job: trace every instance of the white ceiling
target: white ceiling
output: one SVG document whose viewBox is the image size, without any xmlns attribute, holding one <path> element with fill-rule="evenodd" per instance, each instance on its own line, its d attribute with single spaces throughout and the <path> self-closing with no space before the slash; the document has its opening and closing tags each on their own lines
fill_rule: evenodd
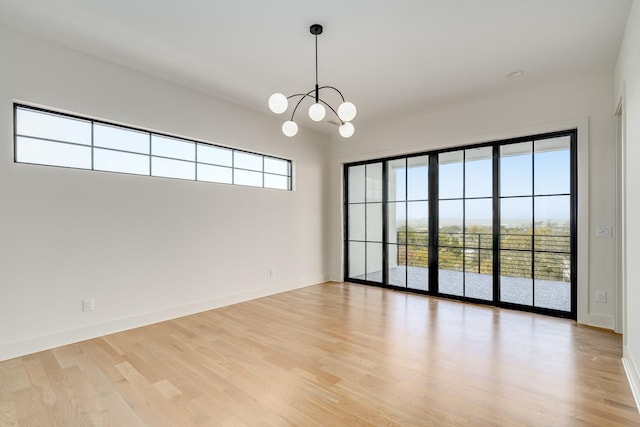
<svg viewBox="0 0 640 427">
<path fill-rule="evenodd" d="M 232 0 L 107 0 L 0 0 L 0 24 L 28 33 L 161 77 L 267 114 L 267 98 L 275 91 L 291 94 L 310 91 L 314 84 L 314 39 L 308 27 L 315 22 L 324 25 L 324 34 L 319 37 L 319 84 L 335 86 L 359 108 L 355 126 L 399 115 L 416 108 L 424 109 L 553 80 L 613 69 L 632 0 L 329 0 Z M 506 74 L 522 69 L 526 73 L 518 79 L 507 79 Z M 329 124 L 320 124 L 318 130 L 333 130 Z"/>
</svg>

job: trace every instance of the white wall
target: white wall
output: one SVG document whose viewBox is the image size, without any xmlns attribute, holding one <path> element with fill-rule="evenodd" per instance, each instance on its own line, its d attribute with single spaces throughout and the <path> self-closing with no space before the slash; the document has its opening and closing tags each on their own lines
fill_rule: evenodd
<svg viewBox="0 0 640 427">
<path fill-rule="evenodd" d="M 626 258 L 624 276 L 626 280 L 625 316 L 626 324 L 624 339 L 624 355 L 623 360 L 638 407 L 640 409 L 640 309 L 640 266 L 637 262 L 640 258 L 640 201 L 640 194 L 635 186 L 640 180 L 640 170 L 637 166 L 640 162 L 640 2 L 635 0 L 629 15 L 615 73 L 615 106 L 621 101 L 623 106 L 623 137 L 626 153 L 623 166 L 624 174 L 623 178 L 625 190 L 623 205 L 626 209 L 625 234 Z"/>
<path fill-rule="evenodd" d="M 152 77 L 0 27 L 0 56 L 2 60 L 0 96 L 0 360 L 83 339 L 323 281 L 328 278 L 326 233 L 328 189 L 326 182 L 328 137 L 303 130 L 293 141 L 280 132 L 280 121 L 212 98 Z M 294 192 L 20 164 L 13 163 L 13 100 L 24 101 L 143 128 L 288 158 L 294 161 L 295 187 Z M 95 312 L 81 313 L 82 297 L 95 297 Z"/>
<path fill-rule="evenodd" d="M 341 207 L 342 187 L 342 164 L 348 162 L 440 148 L 495 140 L 569 128 L 578 128 L 579 181 L 578 322 L 613 329 L 615 320 L 615 261 L 614 257 L 615 241 L 611 239 L 594 238 L 593 233 L 595 225 L 613 225 L 615 218 L 614 196 L 615 182 L 615 151 L 613 127 L 613 77 L 610 72 L 524 89 L 437 110 L 425 111 L 407 117 L 381 123 L 375 126 L 356 125 L 357 132 L 350 141 L 335 140 L 332 179 L 336 193 L 332 201 L 336 213 L 332 219 L 332 225 L 336 238 L 333 242 L 332 278 L 336 280 L 342 277 Z M 608 296 L 607 303 L 595 303 L 595 290 L 605 290 Z"/>
</svg>

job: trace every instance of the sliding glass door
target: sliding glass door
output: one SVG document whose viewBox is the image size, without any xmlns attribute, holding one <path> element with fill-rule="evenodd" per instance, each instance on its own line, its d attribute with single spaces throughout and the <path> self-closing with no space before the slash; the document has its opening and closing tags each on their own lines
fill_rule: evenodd
<svg viewBox="0 0 640 427">
<path fill-rule="evenodd" d="M 425 293 L 575 318 L 576 283 L 575 276 L 576 243 L 575 152 L 576 130 L 478 145 L 345 165 L 345 280 L 404 289 Z"/>
</svg>

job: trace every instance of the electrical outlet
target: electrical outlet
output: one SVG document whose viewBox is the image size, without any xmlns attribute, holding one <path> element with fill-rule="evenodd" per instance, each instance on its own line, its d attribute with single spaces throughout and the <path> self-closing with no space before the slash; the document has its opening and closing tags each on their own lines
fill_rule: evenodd
<svg viewBox="0 0 640 427">
<path fill-rule="evenodd" d="M 596 302 L 601 303 L 606 303 L 607 299 L 607 295 L 605 291 L 598 290 L 597 292 L 596 290 Z"/>
<path fill-rule="evenodd" d="M 94 298 L 92 297 L 90 298 L 86 298 L 82 300 L 82 311 L 85 312 L 89 312 L 94 310 Z"/>
</svg>

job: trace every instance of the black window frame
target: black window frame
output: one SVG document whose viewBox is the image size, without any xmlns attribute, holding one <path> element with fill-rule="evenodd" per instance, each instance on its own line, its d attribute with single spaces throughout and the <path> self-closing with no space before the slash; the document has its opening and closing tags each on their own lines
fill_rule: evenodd
<svg viewBox="0 0 640 427">
<path fill-rule="evenodd" d="M 259 153 L 246 150 L 160 132 L 152 131 L 132 126 L 120 124 L 70 113 L 57 111 L 53 109 L 38 107 L 22 103 L 13 103 L 14 130 L 13 134 L 14 163 L 102 172 L 151 177 L 203 182 L 215 184 L 221 184 L 289 191 L 293 191 L 293 164 L 292 160 L 277 156 Z M 91 129 L 91 144 L 87 145 L 61 140 L 55 140 L 27 135 L 18 134 L 18 109 L 50 115 L 56 117 L 69 118 L 90 123 Z M 91 167 L 87 168 L 41 163 L 18 161 L 18 138 L 26 138 L 58 144 L 77 145 L 90 148 L 91 152 Z M 116 148 L 96 146 L 94 139 L 94 125 L 99 125 L 146 134 L 149 140 L 149 153 L 143 153 Z M 148 157 L 149 165 L 149 174 L 144 174 L 129 172 L 95 169 L 94 158 L 94 153 L 96 149 Z M 152 149 L 152 141 L 154 136 L 193 144 L 194 150 L 194 160 L 187 160 L 180 158 L 154 155 Z M 194 172 L 194 179 L 157 175 L 153 174 L 152 159 L 160 159 L 173 160 L 193 164 Z M 198 146 L 212 147 L 231 151 L 231 166 L 216 164 L 198 160 Z M 231 173 L 231 182 L 223 182 L 198 179 L 198 165 L 212 166 L 229 169 Z M 236 153 L 244 153 L 261 157 L 262 170 L 252 170 L 236 167 L 234 160 Z M 235 179 L 235 170 L 242 171 L 261 173 L 261 185 L 236 184 Z M 265 159 L 271 159 L 286 162 L 287 166 L 287 174 L 268 172 L 264 170 Z M 265 187 L 265 175 L 281 177 L 287 179 L 287 188 L 271 187 Z"/>
<path fill-rule="evenodd" d="M 577 314 L 578 206 L 578 167 L 577 163 L 578 153 L 578 128 L 563 130 L 466 145 L 448 147 L 440 149 L 346 163 L 343 166 L 343 247 L 344 252 L 343 277 L 344 281 L 426 295 L 542 314 L 576 320 Z M 570 138 L 570 247 L 571 254 L 570 267 L 570 288 L 571 292 L 570 311 L 565 311 L 535 306 L 533 300 L 531 306 L 500 301 L 500 199 L 500 146 L 567 136 Z M 387 218 L 383 218 L 383 283 L 373 282 L 357 278 L 349 277 L 349 256 L 348 249 L 349 223 L 347 214 L 349 181 L 348 172 L 350 167 L 382 162 L 383 171 L 387 171 L 387 162 L 407 158 L 429 155 L 429 168 L 428 172 L 429 196 L 428 214 L 429 228 L 429 282 L 428 291 L 388 284 L 387 271 L 387 253 L 388 237 L 386 232 Z M 438 223 L 438 187 L 439 183 L 438 162 L 438 154 L 484 147 L 492 147 L 493 165 L 492 223 L 493 237 L 493 300 L 486 300 L 440 293 L 438 287 L 438 240 L 439 236 Z M 387 194 L 387 177 L 385 172 L 383 183 L 383 195 Z M 387 201 L 385 196 L 383 212 L 387 213 Z M 535 172 L 532 168 L 532 180 Z"/>
</svg>

